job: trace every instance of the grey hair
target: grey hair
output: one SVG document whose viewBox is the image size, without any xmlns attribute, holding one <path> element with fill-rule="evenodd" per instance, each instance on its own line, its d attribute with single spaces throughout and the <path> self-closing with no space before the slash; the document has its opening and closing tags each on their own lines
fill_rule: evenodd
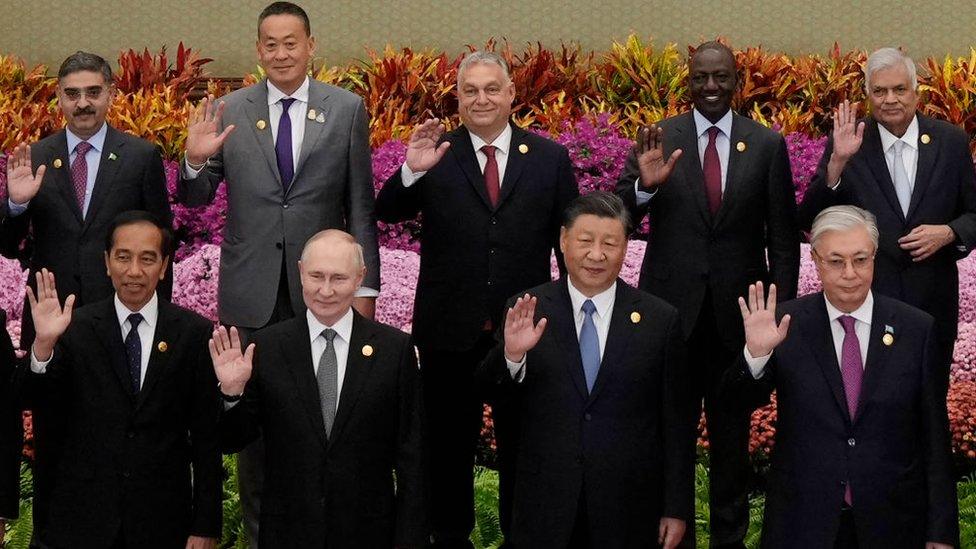
<svg viewBox="0 0 976 549">
<path fill-rule="evenodd" d="M 865 91 L 870 96 L 870 84 L 872 75 L 879 71 L 895 67 L 901 64 L 906 68 L 913 90 L 917 88 L 918 84 L 917 77 L 917 70 L 914 61 L 897 48 L 889 47 L 885 47 L 877 50 L 868 57 L 864 70 L 865 82 Z"/>
<path fill-rule="evenodd" d="M 879 231 L 876 218 L 871 212 L 855 206 L 847 205 L 829 207 L 820 212 L 814 219 L 809 239 L 811 246 L 815 249 L 817 243 L 825 233 L 835 231 L 845 231 L 861 227 L 866 228 L 876 251 L 879 243 Z"/>
<path fill-rule="evenodd" d="M 327 229 L 318 232 L 308 239 L 304 245 L 300 259 L 305 262 L 311 245 L 316 242 L 330 237 L 338 239 L 354 246 L 355 252 L 356 270 L 361 269 L 365 267 L 364 255 L 362 247 L 351 234 L 345 232 L 337 229 Z"/>
<path fill-rule="evenodd" d="M 511 77 L 508 65 L 502 57 L 494 52 L 486 51 L 474 51 L 466 55 L 462 60 L 458 69 L 458 81 L 460 82 L 461 77 L 468 67 L 475 64 L 493 64 L 501 67 L 505 75 L 507 81 L 511 81 Z"/>
<path fill-rule="evenodd" d="M 580 215 L 592 215 L 602 218 L 614 218 L 621 222 L 625 233 L 629 235 L 631 228 L 631 219 L 630 214 L 621 198 L 615 194 L 603 191 L 596 191 L 577 197 L 564 209 L 562 226 L 567 229 L 571 228 Z"/>
</svg>

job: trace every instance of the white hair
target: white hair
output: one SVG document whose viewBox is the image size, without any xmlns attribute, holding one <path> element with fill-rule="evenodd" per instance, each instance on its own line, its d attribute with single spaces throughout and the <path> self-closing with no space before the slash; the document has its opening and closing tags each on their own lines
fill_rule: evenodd
<svg viewBox="0 0 976 549">
<path fill-rule="evenodd" d="M 508 66 L 504 59 L 499 55 L 493 52 L 485 51 L 474 51 L 466 55 L 462 60 L 458 69 L 458 82 L 460 83 L 461 77 L 468 67 L 475 64 L 493 64 L 501 67 L 506 78 L 506 80 L 511 81 L 510 71 Z"/>
<path fill-rule="evenodd" d="M 846 205 L 828 207 L 820 212 L 814 219 L 809 239 L 811 246 L 815 248 L 818 241 L 825 233 L 835 231 L 842 232 L 861 227 L 866 229 L 875 248 L 878 249 L 879 237 L 879 231 L 877 225 L 876 217 L 870 212 L 855 206 Z"/>
<path fill-rule="evenodd" d="M 913 91 L 918 86 L 917 77 L 917 71 L 914 61 L 897 48 L 889 47 L 884 47 L 873 52 L 868 58 L 864 68 L 865 84 L 865 91 L 870 96 L 870 85 L 873 74 L 881 70 L 892 68 L 902 65 L 906 68 Z"/>
</svg>

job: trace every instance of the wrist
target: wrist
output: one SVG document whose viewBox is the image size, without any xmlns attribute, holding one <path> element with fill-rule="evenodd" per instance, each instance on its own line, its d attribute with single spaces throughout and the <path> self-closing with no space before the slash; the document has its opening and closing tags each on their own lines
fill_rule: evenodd
<svg viewBox="0 0 976 549">
<path fill-rule="evenodd" d="M 203 158 L 202 159 L 194 157 L 188 154 L 184 157 L 188 166 L 188 167 L 195 171 L 198 171 L 204 168 L 207 164 L 209 160 L 209 157 Z"/>
<path fill-rule="evenodd" d="M 244 385 L 234 384 L 223 384 L 222 382 L 218 382 L 217 387 L 221 397 L 226 402 L 235 402 L 239 400 L 243 397 Z"/>
<path fill-rule="evenodd" d="M 511 362 L 516 363 L 520 363 L 525 357 L 525 352 L 519 353 L 514 353 L 507 349 L 505 349 L 504 353 L 505 359 Z"/>
<path fill-rule="evenodd" d="M 41 362 L 45 362 L 50 359 L 53 353 L 54 342 L 44 341 L 39 339 L 35 339 L 31 351 L 36 359 Z"/>
</svg>

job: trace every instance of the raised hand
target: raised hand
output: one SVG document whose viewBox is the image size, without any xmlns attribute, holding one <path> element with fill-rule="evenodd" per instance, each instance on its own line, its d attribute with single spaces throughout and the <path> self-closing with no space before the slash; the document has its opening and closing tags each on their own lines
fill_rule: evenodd
<svg viewBox="0 0 976 549">
<path fill-rule="evenodd" d="M 832 134 L 833 138 L 833 154 L 845 161 L 857 153 L 863 141 L 863 134 L 865 125 L 864 121 L 858 122 L 857 117 L 858 104 L 852 105 L 847 99 L 835 109 L 832 116 L 833 126 Z"/>
<path fill-rule="evenodd" d="M 6 169 L 8 198 L 15 204 L 24 204 L 33 199 L 40 187 L 46 169 L 44 165 L 39 166 L 35 174 L 32 167 L 30 146 L 22 143 L 17 145 L 7 159 Z"/>
<path fill-rule="evenodd" d="M 519 362 L 523 359 L 525 354 L 537 344 L 547 324 L 547 319 L 543 318 L 534 324 L 534 317 L 537 301 L 536 297 L 527 294 L 517 299 L 513 307 L 509 308 L 506 315 L 504 329 L 505 357 L 512 362 Z"/>
<path fill-rule="evenodd" d="M 406 155 L 406 165 L 414 173 L 427 171 L 436 165 L 441 159 L 446 151 L 450 147 L 450 143 L 446 141 L 439 145 L 437 144 L 446 128 L 437 118 L 427 120 L 415 128 L 410 138 Z"/>
<path fill-rule="evenodd" d="M 41 361 L 48 360 L 58 339 L 65 331 L 70 323 L 75 299 L 73 294 L 66 298 L 63 309 L 59 301 L 56 287 L 54 274 L 45 268 L 36 274 L 37 294 L 28 286 L 27 294 L 35 331 L 35 338 L 33 349 L 36 358 Z"/>
<path fill-rule="evenodd" d="M 232 326 L 229 331 L 223 326 L 219 326 L 213 333 L 208 345 L 216 377 L 220 383 L 222 393 L 232 396 L 241 394 L 252 373 L 254 344 L 249 344 L 242 354 L 240 337 L 236 328 Z"/>
<path fill-rule="evenodd" d="M 186 150 L 186 158 L 189 163 L 195 165 L 201 165 L 220 150 L 230 133 L 234 130 L 235 125 L 231 124 L 219 132 L 225 104 L 221 102 L 217 104 L 212 94 L 203 99 L 197 107 L 193 109 L 190 115 L 185 146 Z"/>
<path fill-rule="evenodd" d="M 654 124 L 639 129 L 634 149 L 638 164 L 640 175 L 640 185 L 648 191 L 652 191 L 668 179 L 682 153 L 682 149 L 675 149 L 665 160 L 663 152 L 663 141 L 664 133 L 663 129 Z"/>
<path fill-rule="evenodd" d="M 738 300 L 744 324 L 747 351 L 752 357 L 757 358 L 768 355 L 787 337 L 790 321 L 790 315 L 784 315 L 777 327 L 775 314 L 776 308 L 776 289 L 775 284 L 770 286 L 768 299 L 764 299 L 763 283 L 759 281 L 749 286 L 748 302 L 742 296 Z"/>
</svg>

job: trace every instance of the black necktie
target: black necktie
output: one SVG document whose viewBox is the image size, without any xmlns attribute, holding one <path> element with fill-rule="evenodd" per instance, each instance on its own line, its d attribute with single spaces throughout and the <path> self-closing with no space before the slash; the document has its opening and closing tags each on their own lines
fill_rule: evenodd
<svg viewBox="0 0 976 549">
<path fill-rule="evenodd" d="M 138 313 L 131 313 L 128 318 L 130 329 L 124 341 L 129 369 L 131 385 L 133 393 L 138 393 L 140 389 L 141 373 L 141 340 L 138 331 L 138 326 L 143 320 L 143 316 Z"/>
</svg>

